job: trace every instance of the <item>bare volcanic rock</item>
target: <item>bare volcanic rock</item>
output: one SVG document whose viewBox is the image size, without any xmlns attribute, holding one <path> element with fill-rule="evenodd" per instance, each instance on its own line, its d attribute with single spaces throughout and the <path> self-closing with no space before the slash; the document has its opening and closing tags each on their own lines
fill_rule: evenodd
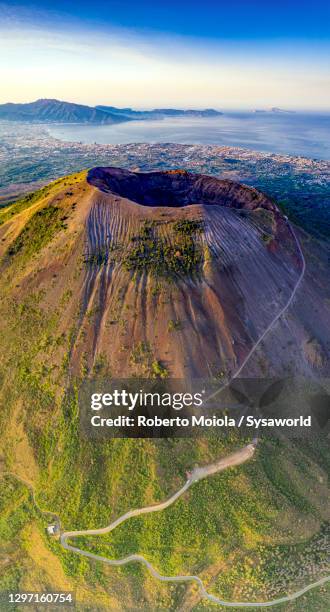
<svg viewBox="0 0 330 612">
<path fill-rule="evenodd" d="M 302 272 L 303 262 L 292 227 L 273 201 L 255 189 L 229 181 L 182 171 L 139 173 L 115 168 L 99 168 L 61 179 L 9 210 L 0 229 L 1 276 L 5 292 L 11 303 L 23 304 L 27 300 L 38 299 L 40 308 L 51 318 L 58 338 L 70 340 L 70 371 L 78 374 L 106 371 L 117 377 L 131 376 L 188 378 L 209 376 L 225 379 L 234 375 L 262 336 L 262 341 L 244 368 L 243 375 L 279 375 L 297 372 L 325 371 L 327 361 L 324 357 L 330 329 L 329 297 L 324 276 L 326 256 L 321 247 L 305 239 L 302 245 L 308 259 L 307 271 L 297 293 L 295 289 Z M 60 343 L 54 347 L 51 360 L 61 368 L 65 346 Z M 5 309 L 2 317 L 3 325 L 11 317 Z M 279 313 L 281 317 L 272 328 L 268 329 Z M 303 241 L 304 235 L 296 229 L 296 233 Z"/>
<path fill-rule="evenodd" d="M 99 309 L 98 321 L 88 340 L 93 352 L 107 355 L 115 372 L 143 374 L 144 365 L 148 371 L 152 357 L 156 356 L 170 374 L 175 376 L 228 375 L 232 374 L 275 315 L 287 303 L 301 270 L 301 263 L 295 242 L 287 223 L 273 201 L 255 189 L 229 181 L 179 170 L 162 172 L 138 173 L 116 168 L 95 168 L 88 173 L 88 183 L 96 188 L 92 206 L 87 221 L 87 253 L 88 269 L 83 303 L 86 313 L 95 299 Z M 109 334 L 119 327 L 119 321 L 124 321 L 121 333 L 112 336 L 110 349 Z M 136 358 L 135 351 L 142 343 L 146 353 Z M 109 332 L 109 320 L 113 326 Z"/>
</svg>

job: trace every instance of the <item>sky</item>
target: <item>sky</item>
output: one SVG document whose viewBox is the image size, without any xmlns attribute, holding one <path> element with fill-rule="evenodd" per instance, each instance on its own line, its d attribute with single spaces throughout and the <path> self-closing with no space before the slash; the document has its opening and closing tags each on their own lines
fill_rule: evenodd
<svg viewBox="0 0 330 612">
<path fill-rule="evenodd" d="M 184 108 L 249 109 L 277 106 L 297 110 L 328 110 L 330 97 L 329 68 L 330 46 L 330 5 L 329 1 L 283 0 L 237 0 L 231 2 L 220 0 L 134 0 L 57 1 L 14 2 L 4 3 L 0 2 L 0 75 L 1 81 L 0 102 L 26 102 L 41 98 L 54 98 L 91 105 L 104 104 L 142 108 L 173 106 Z"/>
</svg>

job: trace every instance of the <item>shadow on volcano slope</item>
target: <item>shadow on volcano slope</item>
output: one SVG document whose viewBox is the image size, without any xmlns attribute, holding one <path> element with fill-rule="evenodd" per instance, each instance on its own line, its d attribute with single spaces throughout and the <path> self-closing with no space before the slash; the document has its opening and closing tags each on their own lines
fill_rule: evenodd
<svg viewBox="0 0 330 612">
<path fill-rule="evenodd" d="M 160 207 L 185 207 L 193 204 L 216 205 L 227 206 L 231 208 L 242 208 L 253 210 L 259 207 L 273 211 L 277 210 L 275 204 L 262 193 L 252 188 L 227 180 L 220 180 L 210 176 L 195 174 L 180 170 L 160 172 L 139 173 L 117 168 L 106 168 L 98 167 L 89 171 L 88 182 L 106 193 L 110 193 L 145 206 Z"/>
</svg>

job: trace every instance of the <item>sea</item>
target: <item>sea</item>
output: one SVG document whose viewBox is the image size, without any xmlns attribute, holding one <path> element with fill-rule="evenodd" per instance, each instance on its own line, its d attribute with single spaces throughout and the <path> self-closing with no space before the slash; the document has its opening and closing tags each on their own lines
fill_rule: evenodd
<svg viewBox="0 0 330 612">
<path fill-rule="evenodd" d="M 196 118 L 186 117 L 157 120 L 132 121 L 111 125 L 57 124 L 46 127 L 53 137 L 66 141 L 94 144 L 164 143 L 221 145 L 245 148 L 263 152 L 268 152 L 326 160 L 330 160 L 330 113 L 310 113 L 226 112 L 222 115 L 214 118 Z"/>
</svg>

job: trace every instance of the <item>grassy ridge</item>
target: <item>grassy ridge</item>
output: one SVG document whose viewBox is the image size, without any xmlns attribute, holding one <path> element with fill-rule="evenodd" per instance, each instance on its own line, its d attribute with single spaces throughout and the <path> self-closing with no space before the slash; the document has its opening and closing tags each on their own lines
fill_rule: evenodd
<svg viewBox="0 0 330 612">
<path fill-rule="evenodd" d="M 53 197 L 59 193 L 63 188 L 79 182 L 85 178 L 87 170 L 60 178 L 43 187 L 42 188 L 28 194 L 12 203 L 11 204 L 0 209 L 0 226 L 12 219 L 18 214 L 21 213 L 33 205 L 46 200 L 49 196 Z"/>
</svg>

